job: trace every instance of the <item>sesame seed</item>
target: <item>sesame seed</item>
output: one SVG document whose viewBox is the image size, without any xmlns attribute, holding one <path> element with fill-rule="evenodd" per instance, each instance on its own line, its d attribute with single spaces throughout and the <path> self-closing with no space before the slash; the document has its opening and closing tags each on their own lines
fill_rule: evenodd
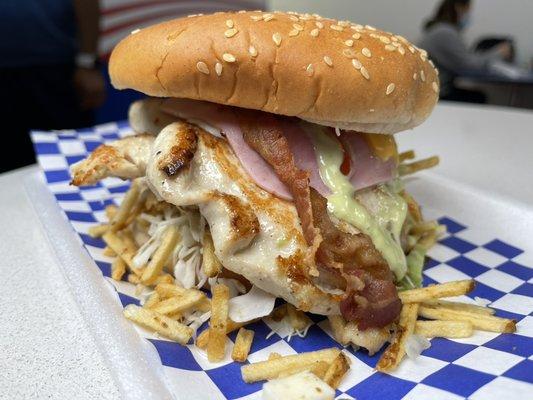
<svg viewBox="0 0 533 400">
<path fill-rule="evenodd" d="M 250 18 L 255 21 L 259 21 L 263 19 L 263 16 L 261 15 L 252 15 Z"/>
<path fill-rule="evenodd" d="M 272 37 L 273 40 L 278 47 L 280 46 L 282 39 L 281 34 L 277 32 L 273 34 Z"/>
<path fill-rule="evenodd" d="M 388 44 L 390 45 L 386 45 L 385 48 L 385 50 L 390 51 L 391 51 L 391 52 L 396 50 L 396 47 L 392 45 Z"/>
<path fill-rule="evenodd" d="M 415 50 L 413 46 L 408 46 L 409 51 L 413 54 L 415 53 Z"/>
<path fill-rule="evenodd" d="M 408 45 L 410 44 L 408 40 L 404 37 L 400 35 L 396 35 L 397 38 L 405 44 Z"/>
<path fill-rule="evenodd" d="M 362 49 L 361 52 L 365 57 L 370 58 L 372 56 L 371 51 L 367 48 L 366 47 Z"/>
<path fill-rule="evenodd" d="M 317 37 L 319 34 L 319 29 L 315 28 L 316 29 L 311 30 L 310 35 L 314 37 Z"/>
<path fill-rule="evenodd" d="M 351 28 L 357 31 L 357 30 L 361 30 L 365 28 L 363 26 L 359 24 L 354 24 L 356 25 L 352 25 Z"/>
<path fill-rule="evenodd" d="M 267 22 L 271 20 L 274 19 L 274 15 L 272 14 L 263 14 L 263 19 L 266 23 Z"/>
<path fill-rule="evenodd" d="M 236 60 L 235 56 L 229 53 L 224 53 L 222 57 L 224 61 L 229 62 L 227 63 L 232 63 L 236 61 Z"/>
<path fill-rule="evenodd" d="M 333 24 L 334 25 L 330 25 L 330 28 L 337 31 L 342 31 L 345 29 L 341 26 L 337 25 Z"/>
<path fill-rule="evenodd" d="M 131 30 L 131 34 L 135 34 L 141 31 L 139 30 L 141 29 L 136 29 L 132 31 Z"/>
<path fill-rule="evenodd" d="M 298 17 L 294 15 L 290 15 L 289 18 L 291 20 L 295 22 L 299 21 Z"/>
<path fill-rule="evenodd" d="M 376 31 L 376 27 L 375 29 L 374 27 L 369 25 L 365 25 L 365 28 L 368 30 L 372 31 Z"/>
<path fill-rule="evenodd" d="M 351 47 L 353 46 L 354 42 L 353 40 L 346 40 L 344 43 L 346 46 Z"/>
<path fill-rule="evenodd" d="M 256 57 L 258 54 L 257 49 L 252 45 L 250 45 L 248 50 L 250 54 L 252 57 Z"/>
<path fill-rule="evenodd" d="M 304 27 L 302 25 L 298 24 L 293 24 L 294 29 L 298 30 L 299 31 L 303 31 L 304 29 Z"/>
<path fill-rule="evenodd" d="M 306 72 L 308 76 L 312 76 L 314 73 L 314 69 L 313 64 L 309 64 L 306 68 Z"/>
<path fill-rule="evenodd" d="M 352 36 L 353 39 L 357 40 L 361 38 L 361 34 L 359 33 L 354 33 Z"/>
<path fill-rule="evenodd" d="M 210 72 L 206 63 L 202 61 L 198 61 L 196 65 L 198 71 L 199 71 L 204 74 L 209 75 L 210 73 Z"/>
<path fill-rule="evenodd" d="M 432 87 L 436 94 L 437 93 L 439 92 L 439 88 L 437 83 L 435 82 L 433 82 L 432 85 Z"/>
<path fill-rule="evenodd" d="M 398 50 L 401 55 L 405 55 L 405 50 L 403 46 L 399 46 L 401 47 L 398 47 Z"/>
<path fill-rule="evenodd" d="M 429 56 L 428 55 L 427 51 L 423 49 L 419 49 L 420 53 L 425 57 Z"/>
<path fill-rule="evenodd" d="M 290 36 L 288 37 L 293 37 L 298 35 L 300 31 L 299 31 L 295 29 L 294 29 L 290 31 L 288 35 Z"/>
<path fill-rule="evenodd" d="M 370 76 L 368 72 L 365 67 L 361 67 L 360 71 L 364 78 L 368 80 L 370 79 Z"/>
<path fill-rule="evenodd" d="M 439 72 L 440 73 L 438 69 L 436 68 L 434 68 L 434 71 L 437 76 L 439 76 Z"/>
<path fill-rule="evenodd" d="M 394 36 L 391 36 L 391 40 L 394 42 L 398 42 L 399 39 L 398 38 L 396 35 L 392 35 Z"/>
<path fill-rule="evenodd" d="M 215 65 L 215 71 L 217 76 L 221 76 L 223 67 L 223 65 L 219 62 L 218 61 Z"/>
<path fill-rule="evenodd" d="M 230 38 L 234 36 L 238 33 L 238 30 L 234 28 L 232 28 L 225 31 L 224 34 L 226 38 Z"/>
<path fill-rule="evenodd" d="M 324 56 L 323 59 L 326 64 L 331 67 L 333 66 L 333 62 L 331 58 L 328 56 Z"/>
<path fill-rule="evenodd" d="M 225 21 L 225 23 L 228 28 L 232 28 L 234 27 L 234 23 L 233 20 L 229 19 Z"/>
<path fill-rule="evenodd" d="M 387 86 L 386 91 L 386 95 L 390 95 L 395 89 L 395 84 L 393 83 L 391 83 Z"/>
<path fill-rule="evenodd" d="M 430 63 L 431 67 L 435 68 L 435 66 L 432 60 L 429 60 L 429 65 Z"/>
<path fill-rule="evenodd" d="M 418 76 L 416 72 L 413 74 L 413 80 L 417 80 L 417 76 Z"/>
<path fill-rule="evenodd" d="M 384 36 L 380 36 L 380 41 L 386 44 L 390 44 L 391 42 L 391 41 L 388 37 Z"/>
<path fill-rule="evenodd" d="M 315 24 L 317 27 L 317 28 L 321 29 L 325 26 L 324 25 L 322 22 L 318 21 L 316 21 Z"/>
<path fill-rule="evenodd" d="M 381 36 L 375 33 L 370 33 L 369 36 L 373 38 L 379 39 L 380 37 Z"/>
<path fill-rule="evenodd" d="M 343 21 L 338 21 L 338 23 L 337 24 L 342 27 L 348 27 L 350 24 L 350 22 L 345 20 Z"/>
<path fill-rule="evenodd" d="M 391 44 L 396 47 L 400 47 L 401 45 L 399 42 L 395 41 Z"/>
<path fill-rule="evenodd" d="M 354 50 L 350 49 L 344 49 L 342 53 L 344 53 L 342 54 L 348 58 L 352 58 L 356 57 L 356 54 Z"/>
<path fill-rule="evenodd" d="M 238 13 L 241 14 L 248 12 L 245 10 L 239 10 Z"/>
<path fill-rule="evenodd" d="M 420 56 L 420 57 L 423 62 L 426 62 L 427 61 L 427 57 L 425 55 L 421 53 Z"/>
<path fill-rule="evenodd" d="M 426 81 L 425 74 L 426 73 L 422 70 L 421 69 L 420 74 L 421 79 L 424 83 Z"/>
<path fill-rule="evenodd" d="M 300 15 L 299 18 L 301 20 L 308 20 L 312 19 L 311 15 L 307 14 L 303 14 L 305 15 Z"/>
<path fill-rule="evenodd" d="M 352 59 L 352 64 L 355 69 L 359 70 L 363 67 L 361 62 L 357 59 L 356 58 Z"/>
</svg>

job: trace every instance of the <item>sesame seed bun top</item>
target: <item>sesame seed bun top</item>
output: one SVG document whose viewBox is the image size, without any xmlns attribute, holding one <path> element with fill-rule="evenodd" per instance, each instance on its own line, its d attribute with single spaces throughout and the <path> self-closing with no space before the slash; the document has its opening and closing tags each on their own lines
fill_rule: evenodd
<svg viewBox="0 0 533 400">
<path fill-rule="evenodd" d="M 320 124 L 371 133 L 393 133 L 412 128 L 423 122 L 430 114 L 438 99 L 438 73 L 424 51 L 417 48 L 402 37 L 346 21 L 338 21 L 307 14 L 256 11 L 193 16 L 169 21 L 144 29 L 135 31 L 116 46 L 110 58 L 109 69 L 113 85 L 119 89 L 132 88 L 152 96 L 198 99 L 296 117 Z"/>
</svg>

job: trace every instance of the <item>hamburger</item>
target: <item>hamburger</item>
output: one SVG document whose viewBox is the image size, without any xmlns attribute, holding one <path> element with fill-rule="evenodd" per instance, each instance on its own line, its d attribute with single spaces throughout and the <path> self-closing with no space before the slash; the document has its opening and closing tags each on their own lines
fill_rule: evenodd
<svg viewBox="0 0 533 400">
<path fill-rule="evenodd" d="M 118 89 L 135 89 L 149 97 L 130 106 L 129 123 L 136 134 L 102 146 L 72 168 L 73 185 L 89 185 L 110 176 L 139 181 L 146 192 L 182 213 L 196 213 L 200 231 L 207 230 L 222 272 L 212 279 L 232 279 L 244 283 L 250 302 L 234 301 L 233 319 L 259 318 L 271 312 L 277 297 L 306 312 L 345 318 L 349 333 L 345 341 L 376 351 L 388 338 L 401 309 L 398 289 L 420 285 L 424 250 L 435 235 L 437 224 L 424 222 L 417 204 L 403 187 L 401 175 L 410 169 L 401 163 L 408 155 L 399 156 L 393 134 L 419 126 L 430 114 L 438 99 L 438 74 L 426 53 L 402 37 L 364 25 L 306 14 L 256 11 L 193 16 L 170 21 L 133 32 L 116 46 L 108 63 L 111 82 Z M 207 285 L 206 277 L 198 267 L 177 263 L 173 271 L 178 282 L 187 287 Z M 143 250 L 157 228 L 138 241 Z M 204 237 L 196 231 L 192 239 Z M 243 315 L 236 315 L 240 303 Z"/>
</svg>

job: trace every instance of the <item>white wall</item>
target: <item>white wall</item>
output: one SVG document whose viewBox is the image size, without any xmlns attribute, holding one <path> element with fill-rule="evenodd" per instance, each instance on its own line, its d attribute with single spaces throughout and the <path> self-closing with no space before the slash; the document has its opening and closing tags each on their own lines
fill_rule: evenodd
<svg viewBox="0 0 533 400">
<path fill-rule="evenodd" d="M 278 10 L 291 10 L 301 12 L 315 12 L 321 15 L 341 19 L 347 19 L 358 23 L 374 25 L 379 28 L 400 34 L 415 42 L 420 35 L 422 22 L 432 14 L 433 10 L 440 0 L 295 0 L 269 0 L 271 9 Z M 533 0 L 474 0 L 473 6 L 473 17 L 471 26 L 465 33 L 466 39 L 470 43 L 481 36 L 490 35 L 498 35 L 513 36 L 516 41 L 518 53 L 519 63 L 527 65 L 533 56 Z"/>
</svg>

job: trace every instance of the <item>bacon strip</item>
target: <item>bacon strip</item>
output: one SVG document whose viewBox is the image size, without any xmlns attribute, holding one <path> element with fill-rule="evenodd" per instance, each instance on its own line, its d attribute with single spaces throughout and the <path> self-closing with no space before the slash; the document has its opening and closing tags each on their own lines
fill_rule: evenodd
<svg viewBox="0 0 533 400">
<path fill-rule="evenodd" d="M 295 164 L 294 158 L 286 138 L 283 134 L 279 120 L 271 114 L 243 110 L 237 114 L 244 139 L 248 145 L 254 149 L 268 163 L 272 166 L 277 176 L 290 189 L 301 222 L 303 233 L 308 245 L 314 249 L 318 248 L 321 241 L 320 231 L 314 227 L 310 197 L 309 172 L 298 169 Z"/>
<path fill-rule="evenodd" d="M 267 113 L 243 110 L 237 115 L 245 142 L 262 156 L 261 157 L 271 165 L 279 178 L 291 191 L 300 219 L 305 238 L 313 253 L 316 251 L 316 260 L 324 267 L 342 276 L 346 281 L 346 295 L 340 306 L 342 314 L 347 320 L 356 321 L 360 330 L 373 327 L 382 328 L 397 318 L 401 309 L 401 303 L 398 297 L 391 272 L 386 262 L 374 246 L 370 238 L 363 234 L 353 235 L 339 230 L 330 219 L 327 210 L 327 200 L 314 189 L 309 187 L 309 172 L 298 169 L 295 164 L 293 156 L 278 117 Z"/>
<path fill-rule="evenodd" d="M 382 256 L 377 250 L 368 236 L 362 233 L 355 235 L 344 232 L 337 228 L 330 219 L 327 210 L 327 200 L 311 188 L 311 199 L 314 221 L 322 236 L 323 240 L 316 254 L 317 260 L 320 264 L 332 268 L 338 268 L 347 282 L 346 295 L 340 305 L 341 312 L 346 320 L 357 321 L 359 330 L 363 330 L 374 327 L 380 328 L 385 326 L 396 319 L 401 310 L 401 302 L 397 294 L 396 288 L 393 282 L 393 275 L 388 265 Z"/>
</svg>

